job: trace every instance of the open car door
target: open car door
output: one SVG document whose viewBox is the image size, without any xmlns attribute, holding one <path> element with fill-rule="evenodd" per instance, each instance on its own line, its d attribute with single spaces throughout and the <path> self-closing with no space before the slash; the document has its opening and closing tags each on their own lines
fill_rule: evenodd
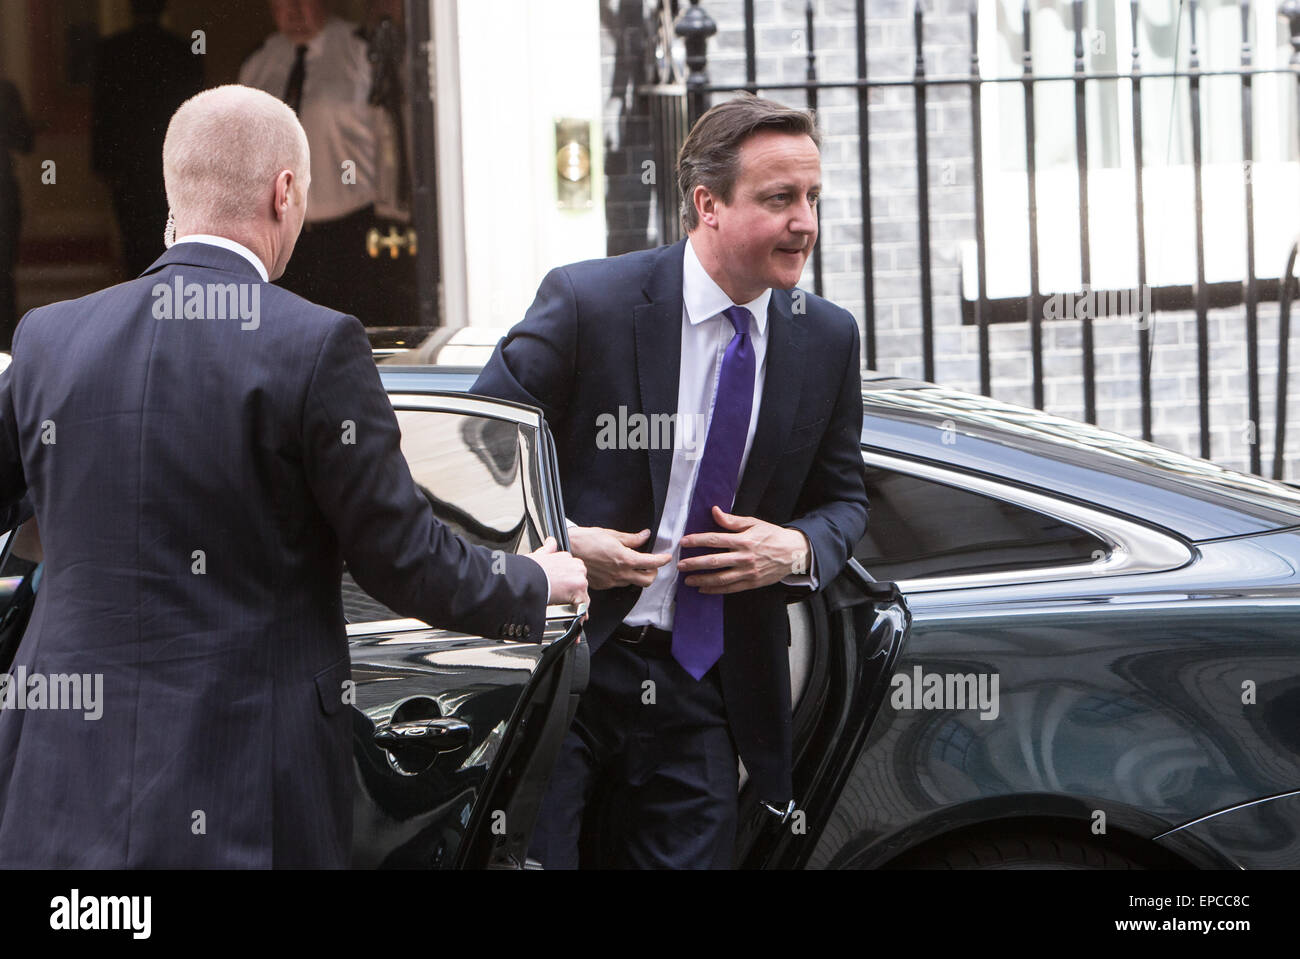
<svg viewBox="0 0 1300 959">
<path fill-rule="evenodd" d="M 588 649 L 582 638 L 579 611 L 571 607 L 548 607 L 546 633 L 540 637 L 476 636 L 451 632 L 398 616 L 364 593 L 344 570 L 342 585 L 352 663 L 352 696 L 355 793 L 353 867 L 462 868 L 523 868 L 540 799 L 587 674 Z M 401 445 L 415 479 L 439 519 L 473 542 L 501 552 L 528 553 L 552 535 L 564 550 L 568 548 L 552 443 L 539 411 L 505 402 L 455 394 L 392 394 L 402 432 Z M 8 668 L 30 615 L 39 560 L 20 533 L 0 538 L 0 673 Z"/>
<path fill-rule="evenodd" d="M 794 804 L 784 811 L 762 806 L 753 792 L 742 787 L 736 851 L 736 866 L 751 869 L 806 868 L 816 843 L 808 838 L 821 835 L 880 708 L 885 701 L 894 665 L 910 631 L 911 613 L 896 583 L 877 581 L 852 557 L 838 576 L 823 589 L 787 606 L 790 629 L 790 658 L 793 714 Z"/>
<path fill-rule="evenodd" d="M 588 646 L 582 641 L 579 611 L 571 607 L 548 607 L 545 636 L 467 636 L 399 617 L 365 594 L 344 572 L 343 589 L 354 680 L 354 751 L 357 783 L 353 865 L 359 867 L 452 868 L 523 868 L 542 793 L 587 674 Z M 415 480 L 432 505 L 435 516 L 471 542 L 505 553 L 529 553 L 551 536 L 568 548 L 553 445 L 539 410 L 459 393 L 390 393 L 402 430 L 402 446 Z"/>
</svg>

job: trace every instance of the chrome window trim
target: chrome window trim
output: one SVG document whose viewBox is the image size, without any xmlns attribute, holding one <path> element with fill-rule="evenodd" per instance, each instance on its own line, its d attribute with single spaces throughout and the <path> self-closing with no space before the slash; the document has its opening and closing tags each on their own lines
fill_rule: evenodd
<svg viewBox="0 0 1300 959">
<path fill-rule="evenodd" d="M 434 627 L 420 620 L 411 618 L 400 618 L 389 620 L 346 624 L 346 634 L 348 639 L 386 634 L 433 630 L 447 632 L 446 640 L 457 640 L 469 634 L 450 632 L 441 627 Z M 578 613 L 574 606 L 551 604 L 546 607 L 545 616 L 547 623 L 558 621 L 572 620 Z M 499 639 L 504 642 L 526 642 L 514 638 L 498 637 L 484 637 L 491 639 Z"/>
<path fill-rule="evenodd" d="M 543 415 L 539 411 L 505 401 L 463 393 L 390 393 L 389 397 L 395 412 L 406 411 L 451 412 L 507 421 L 533 429 L 536 433 L 537 453 L 542 454 L 548 441 L 545 436 Z M 544 463 L 536 463 L 535 470 L 540 486 L 539 494 L 546 512 L 550 513 L 553 522 L 559 514 L 550 487 L 543 475 Z M 556 533 L 557 542 L 564 542 L 562 534 Z"/>
<path fill-rule="evenodd" d="M 1104 560 L 1082 564 L 898 580 L 897 584 L 904 593 L 930 592 L 1166 571 L 1185 565 L 1193 558 L 1193 552 L 1182 540 L 1172 535 L 1115 515 L 1015 486 L 967 473 L 869 450 L 862 450 L 864 463 L 980 494 L 1048 515 L 1077 527 L 1105 542 L 1110 552 Z"/>
<path fill-rule="evenodd" d="M 404 410 L 460 413 L 488 418 L 505 420 L 536 429 L 541 429 L 541 415 L 531 410 L 488 399 L 465 394 L 447 395 L 435 395 L 412 393 L 389 393 L 389 398 L 395 410 Z"/>
<path fill-rule="evenodd" d="M 397 619 L 346 624 L 346 633 L 349 638 L 387 633 L 403 632 L 434 629 L 427 624 L 420 620 L 409 618 Z"/>
<path fill-rule="evenodd" d="M 529 409 L 486 398 L 463 394 L 433 394 L 389 392 L 388 396 L 395 411 L 440 412 L 456 413 L 511 422 L 536 430 L 539 454 L 542 447 L 542 419 L 539 413 Z M 348 639 L 382 635 L 444 629 L 413 618 L 393 619 L 344 624 Z M 570 619 L 577 615 L 577 610 L 571 605 L 547 605 L 545 615 L 547 622 Z M 542 498 L 548 512 L 553 512 L 553 504 L 543 482 Z M 450 633 L 444 639 L 455 640 L 468 634 Z M 503 642 L 518 640 L 501 638 Z"/>
</svg>

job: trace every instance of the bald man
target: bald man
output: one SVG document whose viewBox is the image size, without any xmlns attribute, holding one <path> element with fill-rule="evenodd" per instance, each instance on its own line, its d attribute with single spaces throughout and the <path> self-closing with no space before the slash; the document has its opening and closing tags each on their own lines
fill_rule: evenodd
<svg viewBox="0 0 1300 959">
<path fill-rule="evenodd" d="M 493 553 L 463 541 L 435 519 L 399 451 L 400 430 L 357 319 L 302 299 L 269 283 L 284 272 L 303 222 L 310 184 L 308 143 L 290 107 L 264 92 L 229 85 L 201 93 L 180 106 L 169 124 L 163 155 L 165 184 L 179 240 L 138 279 L 77 300 L 31 311 L 17 327 L 11 368 L 0 375 L 0 508 L 29 494 L 43 539 L 44 567 L 31 619 L 10 672 L 17 678 L 79 676 L 83 709 L 0 708 L 0 867 L 335 867 L 349 864 L 352 816 L 351 710 L 343 707 L 350 671 L 340 594 L 343 559 L 358 585 L 399 614 L 475 635 L 542 635 L 546 603 L 586 601 L 584 567 L 551 543 L 533 555 L 505 556 L 505 574 L 493 571 Z"/>
</svg>

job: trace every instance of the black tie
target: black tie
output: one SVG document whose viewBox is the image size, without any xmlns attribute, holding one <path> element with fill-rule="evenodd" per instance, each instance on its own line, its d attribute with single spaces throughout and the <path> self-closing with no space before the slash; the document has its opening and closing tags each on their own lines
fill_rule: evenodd
<svg viewBox="0 0 1300 959">
<path fill-rule="evenodd" d="M 309 47 L 304 44 L 298 44 L 295 51 L 295 60 L 287 82 L 283 99 L 296 113 L 300 113 L 305 74 L 305 57 Z"/>
</svg>

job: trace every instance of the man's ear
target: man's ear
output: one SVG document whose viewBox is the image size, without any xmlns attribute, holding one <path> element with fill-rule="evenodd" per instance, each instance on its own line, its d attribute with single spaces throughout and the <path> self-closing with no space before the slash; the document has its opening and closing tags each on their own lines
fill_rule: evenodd
<svg viewBox="0 0 1300 959">
<path fill-rule="evenodd" d="M 273 199 L 273 214 L 277 221 L 287 218 L 295 182 L 295 178 L 292 171 L 285 169 L 278 173 L 274 182 Z"/>
<path fill-rule="evenodd" d="M 718 201 L 715 194 L 706 186 L 697 183 L 692 194 L 692 199 L 701 225 L 712 227 L 717 227 L 717 209 Z"/>
</svg>

